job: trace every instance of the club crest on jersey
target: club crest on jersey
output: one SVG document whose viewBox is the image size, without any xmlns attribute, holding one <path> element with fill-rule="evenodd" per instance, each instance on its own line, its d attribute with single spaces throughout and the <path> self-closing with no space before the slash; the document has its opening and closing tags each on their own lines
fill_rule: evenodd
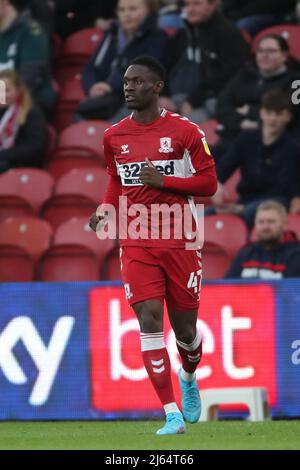
<svg viewBox="0 0 300 470">
<path fill-rule="evenodd" d="M 121 146 L 122 150 L 121 154 L 128 154 L 129 152 L 129 145 L 126 144 Z"/>
<path fill-rule="evenodd" d="M 174 151 L 174 150 L 172 147 L 172 139 L 168 137 L 162 137 L 164 138 L 160 138 L 160 145 L 159 152 L 162 153 L 170 153 Z"/>
</svg>

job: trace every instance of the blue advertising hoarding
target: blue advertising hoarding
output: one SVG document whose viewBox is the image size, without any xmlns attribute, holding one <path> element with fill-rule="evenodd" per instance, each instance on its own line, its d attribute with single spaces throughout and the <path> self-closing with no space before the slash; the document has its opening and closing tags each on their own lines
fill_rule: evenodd
<svg viewBox="0 0 300 470">
<path fill-rule="evenodd" d="M 150 416 L 160 408 L 146 377 L 140 357 L 137 322 L 126 303 L 123 289 L 118 283 L 36 283 L 0 284 L 0 420 L 89 419 Z M 300 281 L 283 280 L 271 282 L 224 281 L 204 284 L 199 318 L 204 320 L 199 324 L 205 340 L 203 362 L 199 383 L 200 389 L 221 386 L 263 386 L 267 388 L 274 416 L 300 416 Z M 225 363 L 228 352 L 224 331 L 231 332 L 234 339 L 233 364 Z M 168 347 L 174 367 L 174 381 L 176 377 L 176 354 L 171 331 L 167 330 Z M 205 377 L 205 372 L 211 368 L 211 374 Z M 214 309 L 219 301 L 218 312 Z M 135 390 L 136 395 L 132 396 L 131 390 Z"/>
</svg>

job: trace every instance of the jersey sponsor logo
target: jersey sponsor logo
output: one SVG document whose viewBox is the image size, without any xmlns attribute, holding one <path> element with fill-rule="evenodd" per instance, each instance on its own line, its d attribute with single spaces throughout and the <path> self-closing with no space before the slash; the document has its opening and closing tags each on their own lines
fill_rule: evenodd
<svg viewBox="0 0 300 470">
<path fill-rule="evenodd" d="M 174 150 L 172 147 L 172 139 L 168 137 L 164 137 L 160 139 L 160 145 L 159 152 L 162 153 L 170 153 L 174 151 Z"/>
<path fill-rule="evenodd" d="M 128 186 L 132 185 L 137 186 L 141 186 L 142 184 L 139 178 L 139 174 L 143 167 L 148 164 L 144 162 L 134 162 L 136 163 L 122 164 L 117 164 L 118 172 L 121 178 L 123 186 Z M 175 176 L 175 160 L 167 160 L 165 161 L 151 161 L 155 166 L 163 175 L 170 176 Z"/>
<path fill-rule="evenodd" d="M 129 152 L 129 145 L 125 144 L 121 146 L 122 150 L 121 154 L 128 154 Z"/>
</svg>

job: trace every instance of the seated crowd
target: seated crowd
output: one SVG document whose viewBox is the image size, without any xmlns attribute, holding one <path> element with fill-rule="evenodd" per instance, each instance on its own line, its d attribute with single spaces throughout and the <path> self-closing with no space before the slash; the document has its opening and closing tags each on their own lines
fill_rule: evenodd
<svg viewBox="0 0 300 470">
<path fill-rule="evenodd" d="M 211 151 L 215 157 L 219 184 L 217 194 L 212 197 L 205 211 L 205 217 L 215 214 L 233 214 L 243 218 L 249 230 L 255 225 L 257 242 L 243 248 L 227 273 L 226 277 L 265 277 L 271 269 L 273 278 L 300 276 L 296 268 L 299 258 L 299 241 L 284 232 L 286 213 L 300 214 L 300 108 L 292 99 L 295 83 L 300 82 L 300 64 L 292 54 L 288 37 L 267 31 L 253 47 L 255 36 L 266 28 L 282 24 L 288 25 L 300 23 L 300 3 L 295 0 L 160 0 L 113 0 L 106 2 L 94 0 L 0 0 L 0 81 L 5 84 L 6 94 L 5 102 L 0 100 L 0 173 L 16 167 L 47 168 L 49 153 L 49 134 L 55 123 L 54 119 L 63 87 L 68 87 L 68 83 L 60 83 L 57 73 L 57 55 L 63 57 L 63 45 L 73 34 L 86 28 L 101 30 L 101 40 L 95 43 L 91 55 L 85 57 L 79 68 L 80 99 L 76 99 L 71 123 L 98 120 L 115 123 L 129 114 L 123 100 L 123 75 L 131 60 L 138 55 L 151 55 L 160 60 L 167 69 L 167 85 L 160 99 L 161 106 L 172 112 L 177 112 L 200 125 L 214 119 L 218 138 Z M 228 202 L 226 196 L 226 183 L 237 170 L 241 175 L 237 186 L 238 202 Z M 273 265 L 282 267 L 281 272 L 272 270 Z"/>
</svg>

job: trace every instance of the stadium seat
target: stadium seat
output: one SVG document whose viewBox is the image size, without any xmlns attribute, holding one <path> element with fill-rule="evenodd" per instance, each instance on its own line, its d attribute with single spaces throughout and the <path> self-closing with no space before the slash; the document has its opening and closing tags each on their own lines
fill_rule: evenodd
<svg viewBox="0 0 300 470">
<path fill-rule="evenodd" d="M 49 223 L 41 219 L 21 217 L 20 218 L 8 219 L 0 224 L 0 245 L 11 244 L 21 246 L 30 254 L 34 262 L 38 260 L 40 256 L 50 245 L 53 233 L 52 228 Z"/>
<path fill-rule="evenodd" d="M 253 41 L 253 52 L 256 52 L 257 47 L 262 38 L 270 34 L 280 35 L 286 39 L 289 45 L 290 49 L 290 55 L 294 58 L 299 61 L 300 59 L 300 50 L 299 46 L 300 42 L 300 25 L 291 25 L 283 24 L 281 25 L 276 25 L 265 29 L 258 33 L 255 37 Z"/>
<path fill-rule="evenodd" d="M 120 248 L 118 247 L 114 247 L 108 254 L 105 260 L 104 267 L 102 271 L 102 277 L 101 275 L 102 280 L 121 280 L 121 274 L 120 263 L 119 252 Z"/>
<path fill-rule="evenodd" d="M 55 108 L 54 114 L 52 120 L 53 125 L 58 132 L 60 132 L 64 129 L 72 124 L 73 119 L 75 111 L 80 103 L 85 97 L 81 82 L 81 76 L 82 75 L 78 74 L 71 79 L 67 81 L 60 93 L 58 102 Z"/>
<path fill-rule="evenodd" d="M 234 257 L 241 247 L 247 243 L 248 239 L 248 230 L 246 225 L 240 217 L 228 214 L 222 215 L 212 215 L 204 218 L 204 251 L 206 251 L 206 244 L 210 244 L 212 243 L 220 246 L 230 257 Z"/>
<path fill-rule="evenodd" d="M 203 278 L 206 280 L 213 280 L 222 279 L 229 268 L 232 261 L 232 257 L 231 257 L 219 246 L 214 244 L 210 244 L 206 243 L 205 248 L 202 252 L 203 272 Z"/>
<path fill-rule="evenodd" d="M 54 229 L 55 229 L 60 225 L 70 219 L 76 217 L 83 217 L 88 220 L 93 212 L 95 212 L 96 208 L 94 201 L 84 196 L 78 195 L 53 195 L 50 199 L 46 201 L 42 209 L 41 214 L 43 218 L 49 222 Z"/>
<path fill-rule="evenodd" d="M 65 149 L 70 150 L 71 148 L 74 152 L 78 150 L 83 150 L 87 151 L 92 155 L 98 156 L 99 159 L 103 162 L 103 166 L 105 166 L 103 159 L 103 154 L 102 141 L 104 132 L 111 124 L 105 121 L 90 121 L 82 121 L 67 127 L 63 130 L 59 136 L 57 148 L 52 157 L 53 158 L 59 158 Z"/>
<path fill-rule="evenodd" d="M 90 28 L 85 28 L 73 33 L 66 38 L 63 44 L 63 48 L 62 55 L 64 60 L 81 58 L 88 59 L 93 53 L 103 37 L 104 33 L 101 29 L 96 27 Z"/>
<path fill-rule="evenodd" d="M 57 144 L 57 134 L 56 130 L 52 125 L 48 124 L 48 147 L 47 154 L 48 158 L 51 154 L 52 155 L 56 148 Z"/>
<path fill-rule="evenodd" d="M 105 257 L 115 245 L 115 241 L 111 239 L 100 240 L 92 229 L 88 225 L 89 218 L 74 218 L 62 224 L 57 228 L 54 236 L 53 245 L 56 245 L 69 243 L 78 243 L 87 247 L 94 252 L 98 259 L 100 266 L 103 264 Z"/>
<path fill-rule="evenodd" d="M 42 281 L 52 282 L 91 281 L 99 280 L 99 270 L 98 261 L 94 253 L 86 247 L 78 244 L 63 245 L 58 245 L 50 247 L 42 256 L 39 263 L 38 272 L 38 279 Z"/>
<path fill-rule="evenodd" d="M 89 197 L 98 205 L 102 202 L 106 189 L 109 177 L 105 169 L 101 168 L 93 168 L 87 169 L 84 168 L 80 169 L 75 169 L 63 175 L 57 182 L 55 190 L 55 194 L 80 194 Z"/>
<path fill-rule="evenodd" d="M 6 196 L 7 195 L 15 196 L 17 194 L 30 203 L 36 213 L 38 213 L 42 205 L 52 194 L 54 186 L 54 181 L 51 175 L 47 172 L 45 170 L 32 168 L 17 168 L 6 171 L 0 178 L 0 195 Z"/>
<path fill-rule="evenodd" d="M 239 196 L 237 190 L 237 186 L 241 178 L 241 174 L 239 169 L 233 173 L 233 175 L 224 183 L 225 195 L 225 203 L 237 203 L 239 198 Z"/>
<path fill-rule="evenodd" d="M 34 277 L 34 262 L 29 253 L 26 252 L 22 247 L 11 245 L 0 245 L 0 282 L 29 282 L 33 281 Z"/>
<path fill-rule="evenodd" d="M 9 218 L 18 217 L 33 217 L 36 215 L 34 210 L 31 204 L 27 200 L 20 196 L 17 196 L 0 194 L 0 223 L 5 220 Z M 0 181 L 0 188 L 1 186 L 1 179 Z"/>
<path fill-rule="evenodd" d="M 90 169 L 94 168 L 96 169 L 103 168 L 103 163 L 98 156 L 92 154 L 84 149 L 75 151 L 71 149 L 66 149 L 58 158 L 54 158 L 49 161 L 48 166 L 48 172 L 51 174 L 55 181 L 57 181 L 64 175 L 75 169 Z"/>
<path fill-rule="evenodd" d="M 52 44 L 53 55 L 54 61 L 57 61 L 59 58 L 62 51 L 62 45 L 63 43 L 61 38 L 57 33 L 53 33 L 51 37 L 51 46 Z"/>
<path fill-rule="evenodd" d="M 67 81 L 72 78 L 78 73 L 80 73 L 84 64 L 90 57 L 100 42 L 104 34 L 102 30 L 98 28 L 87 28 L 76 32 L 67 37 L 63 44 L 62 53 L 56 63 L 55 72 L 55 76 L 59 83 L 63 85 Z"/>
<path fill-rule="evenodd" d="M 217 129 L 219 124 L 217 120 L 212 119 L 200 123 L 199 126 L 205 133 L 207 143 L 211 146 L 216 145 L 220 137 L 217 133 Z"/>
<path fill-rule="evenodd" d="M 287 221 L 287 229 L 292 231 L 295 232 L 296 235 L 300 242 L 300 214 L 288 214 Z"/>
</svg>

